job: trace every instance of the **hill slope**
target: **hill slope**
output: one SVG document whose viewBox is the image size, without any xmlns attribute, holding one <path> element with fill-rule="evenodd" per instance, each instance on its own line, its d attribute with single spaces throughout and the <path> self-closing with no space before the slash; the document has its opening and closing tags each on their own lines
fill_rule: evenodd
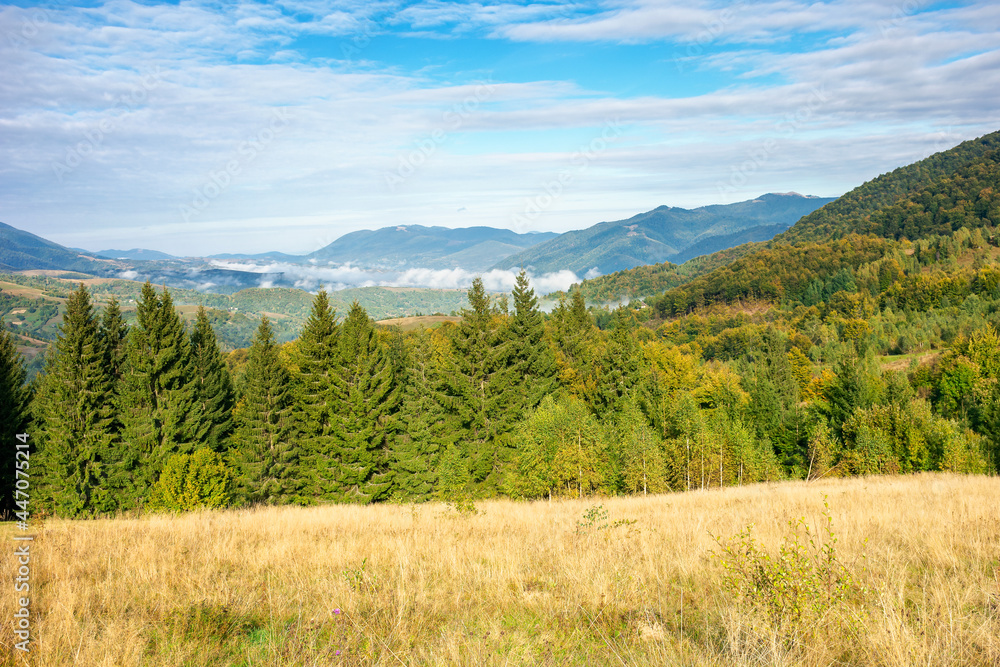
<svg viewBox="0 0 1000 667">
<path fill-rule="evenodd" d="M 506 258 L 496 263 L 494 268 L 511 269 L 523 266 L 537 272 L 548 272 L 566 269 L 582 274 L 594 268 L 603 274 L 666 261 L 678 263 L 696 256 L 751 241 L 768 240 L 775 234 L 786 229 L 801 217 L 834 200 L 791 194 L 766 194 L 757 199 L 726 205 L 715 205 L 692 209 L 663 206 L 625 220 L 599 223 L 587 229 L 568 232 L 552 240 Z"/>
<path fill-rule="evenodd" d="M 113 262 L 99 260 L 72 250 L 25 231 L 0 222 L 0 270 L 15 271 L 36 269 L 53 270 L 80 271 L 97 275 L 104 275 L 114 268 Z"/>
<path fill-rule="evenodd" d="M 792 243 L 823 241 L 853 233 L 869 233 L 884 237 L 913 239 L 930 234 L 949 233 L 963 226 L 978 226 L 988 217 L 995 225 L 1000 218 L 1000 132 L 994 132 L 882 175 L 845 194 L 837 200 L 806 216 L 787 231 L 774 239 L 776 243 Z"/>
<path fill-rule="evenodd" d="M 962 144 L 871 180 L 803 219 L 761 249 L 667 292 L 657 304 L 662 313 L 680 313 L 702 304 L 760 297 L 770 301 L 803 300 L 807 289 L 830 291 L 821 284 L 843 269 L 853 270 L 897 250 L 896 239 L 918 240 L 937 235 L 949 235 L 963 227 L 971 229 L 1000 226 L 1000 131 Z"/>
</svg>

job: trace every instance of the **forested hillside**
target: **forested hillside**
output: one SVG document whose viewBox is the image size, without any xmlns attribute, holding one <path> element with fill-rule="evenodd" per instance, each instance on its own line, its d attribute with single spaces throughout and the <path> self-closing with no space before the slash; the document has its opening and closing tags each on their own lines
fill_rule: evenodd
<svg viewBox="0 0 1000 667">
<path fill-rule="evenodd" d="M 666 290 L 681 285 L 763 247 L 761 243 L 749 243 L 692 259 L 679 266 L 666 262 L 659 264 L 651 264 L 617 272 L 584 281 L 570 287 L 571 291 L 581 291 L 587 303 L 602 305 L 624 303 L 662 293 Z M 561 291 L 546 295 L 545 299 L 554 301 L 567 295 Z"/>
<path fill-rule="evenodd" d="M 793 227 L 766 243 L 748 244 L 697 258 L 679 266 L 668 263 L 638 267 L 582 282 L 579 286 L 589 303 L 598 304 L 650 296 L 678 287 L 677 293 L 669 295 L 667 308 L 688 307 L 710 302 L 759 296 L 783 298 L 802 281 L 792 274 L 800 270 L 828 275 L 839 270 L 844 262 L 857 266 L 865 261 L 872 249 L 862 250 L 858 239 L 848 242 L 862 253 L 855 256 L 843 246 L 834 251 L 834 263 L 827 267 L 822 253 L 835 246 L 798 251 L 783 248 L 789 245 L 827 244 L 851 235 L 872 235 L 893 240 L 920 238 L 951 233 L 963 227 L 971 228 L 1000 225 L 1000 131 L 975 139 L 873 179 L 800 219 Z M 771 268 L 786 275 L 771 281 L 767 272 Z"/>
</svg>

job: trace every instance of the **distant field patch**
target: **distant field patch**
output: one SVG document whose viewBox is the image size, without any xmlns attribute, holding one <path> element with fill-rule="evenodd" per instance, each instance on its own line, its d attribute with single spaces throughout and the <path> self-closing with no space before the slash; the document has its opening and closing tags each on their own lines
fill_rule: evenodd
<svg viewBox="0 0 1000 667">
<path fill-rule="evenodd" d="M 62 303 L 67 299 L 49 295 L 39 288 L 25 286 L 5 281 L 0 281 L 0 289 L 9 294 L 16 296 L 34 299 L 41 298 Z"/>
<path fill-rule="evenodd" d="M 888 355 L 881 358 L 881 367 L 883 371 L 906 371 L 909 367 L 912 361 L 916 360 L 918 365 L 926 365 L 932 363 L 941 356 L 941 351 L 930 351 L 900 355 Z"/>
<path fill-rule="evenodd" d="M 406 331 L 417 329 L 422 327 L 429 328 L 440 325 L 445 322 L 459 323 L 462 318 L 458 316 L 415 316 L 411 317 L 393 318 L 376 321 L 376 324 L 383 326 L 398 326 L 401 330 Z"/>
</svg>

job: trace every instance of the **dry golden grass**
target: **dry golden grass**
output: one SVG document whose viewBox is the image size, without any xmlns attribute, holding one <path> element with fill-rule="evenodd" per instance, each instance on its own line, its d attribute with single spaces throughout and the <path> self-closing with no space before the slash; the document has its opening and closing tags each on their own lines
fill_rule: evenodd
<svg viewBox="0 0 1000 667">
<path fill-rule="evenodd" d="M 476 515 L 462 514 L 441 504 L 278 508 L 96 521 L 49 521 L 32 548 L 33 666 L 288 665 L 1000 665 L 1000 482 L 999 478 L 925 474 L 918 476 L 786 483 L 658 496 L 527 503 L 503 501 L 481 502 Z M 847 625 L 820 619 L 806 628 L 779 627 L 734 600 L 723 587 L 714 536 L 731 537 L 752 522 L 755 536 L 774 553 L 789 533 L 787 521 L 804 516 L 813 525 L 822 521 L 823 495 L 827 495 L 840 559 L 869 591 L 835 612 Z M 578 532 L 577 526 L 587 510 L 601 503 L 612 525 Z M 30 664 L 13 651 L 9 619 L 2 630 L 5 664 Z M 8 583 L 15 568 L 12 548 L 5 548 L 0 567 Z M 14 594 L 8 589 L 0 613 L 11 620 Z"/>
</svg>

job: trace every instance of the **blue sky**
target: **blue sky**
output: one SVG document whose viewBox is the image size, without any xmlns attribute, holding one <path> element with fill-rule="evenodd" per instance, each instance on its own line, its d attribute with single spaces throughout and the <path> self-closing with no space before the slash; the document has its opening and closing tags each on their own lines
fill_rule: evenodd
<svg viewBox="0 0 1000 667">
<path fill-rule="evenodd" d="M 620 0 L 565 2 L 375 2 L 316 0 L 277 2 L 113 2 L 0 4 L 0 220 L 70 246 L 92 249 L 146 247 L 177 254 L 314 250 L 353 230 L 403 224 L 506 227 L 520 231 L 563 231 L 630 216 L 663 204 L 688 207 L 745 200 L 770 191 L 836 196 L 875 176 L 1000 127 L 1000 6 L 989 1 L 952 3 L 771 0 L 763 2 Z"/>
</svg>

